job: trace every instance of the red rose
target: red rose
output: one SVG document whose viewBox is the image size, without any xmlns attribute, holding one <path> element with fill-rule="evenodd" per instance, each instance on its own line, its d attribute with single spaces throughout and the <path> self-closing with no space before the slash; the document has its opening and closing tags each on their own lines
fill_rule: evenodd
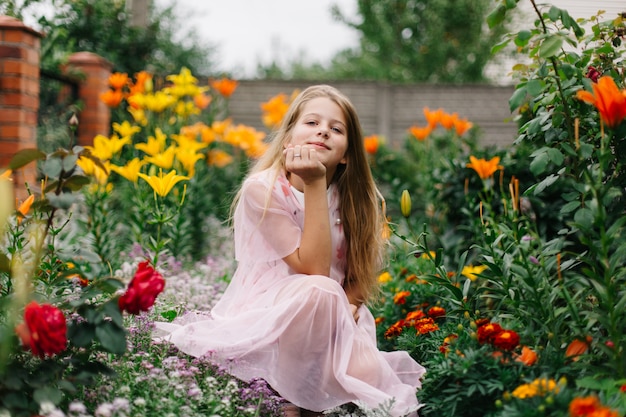
<svg viewBox="0 0 626 417">
<path fill-rule="evenodd" d="M 164 290 L 165 281 L 161 275 L 150 265 L 148 261 L 140 263 L 134 277 L 131 281 L 125 294 L 120 297 L 118 304 L 121 311 L 126 311 L 132 314 L 139 314 L 140 311 L 148 311 L 153 305 L 157 296 Z"/>
<path fill-rule="evenodd" d="M 16 326 L 15 330 L 25 348 L 29 349 L 36 355 L 40 357 L 51 356 L 61 352 L 66 349 L 67 341 L 67 328 L 65 316 L 61 310 L 51 305 L 47 304 L 39 305 L 37 302 L 33 301 L 25 307 L 24 316 L 24 322 Z"/>
</svg>

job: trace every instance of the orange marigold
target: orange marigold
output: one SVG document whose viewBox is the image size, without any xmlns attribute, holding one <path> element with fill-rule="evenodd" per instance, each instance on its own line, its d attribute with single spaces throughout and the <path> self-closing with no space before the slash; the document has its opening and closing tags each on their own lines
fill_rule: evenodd
<svg viewBox="0 0 626 417">
<path fill-rule="evenodd" d="M 517 356 L 515 360 L 522 363 L 527 366 L 531 366 L 536 363 L 538 357 L 537 353 L 530 348 L 526 346 L 523 346 L 522 349 L 521 354 Z"/>
<path fill-rule="evenodd" d="M 438 306 L 432 306 L 428 311 L 428 316 L 435 318 L 445 316 L 446 312 L 445 308 Z"/>
<path fill-rule="evenodd" d="M 393 299 L 395 304 L 405 304 L 406 302 L 406 298 L 411 295 L 410 291 L 401 291 L 395 294 Z"/>
</svg>

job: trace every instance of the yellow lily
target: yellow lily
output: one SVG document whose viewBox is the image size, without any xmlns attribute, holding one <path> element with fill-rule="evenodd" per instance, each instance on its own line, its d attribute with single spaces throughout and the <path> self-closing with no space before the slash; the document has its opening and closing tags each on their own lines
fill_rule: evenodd
<svg viewBox="0 0 626 417">
<path fill-rule="evenodd" d="M 483 265 L 474 266 L 470 265 L 468 266 L 464 266 L 462 270 L 461 274 L 472 281 L 475 281 L 480 273 L 481 273 L 487 269 L 487 266 Z"/>
<path fill-rule="evenodd" d="M 142 151 L 147 154 L 151 156 L 157 155 L 161 153 L 165 150 L 166 140 L 167 137 L 160 128 L 155 128 L 155 136 L 149 136 L 147 143 L 137 143 L 134 147 L 138 150 Z"/>
<path fill-rule="evenodd" d="M 198 150 L 206 148 L 209 145 L 206 143 L 198 142 L 195 138 L 195 136 L 191 136 L 191 131 L 189 135 L 185 134 L 177 135 L 174 134 L 170 137 L 177 142 L 179 148 L 182 149 L 197 152 Z"/>
<path fill-rule="evenodd" d="M 110 169 L 133 183 L 137 183 L 138 179 L 138 175 L 141 169 L 145 165 L 145 161 L 141 161 L 139 158 L 135 158 L 129 161 L 128 161 L 126 165 L 122 166 L 111 165 Z"/>
<path fill-rule="evenodd" d="M 131 138 L 129 137 L 120 138 L 116 135 L 113 135 L 110 139 L 102 135 L 95 135 L 93 146 L 86 146 L 86 148 L 90 150 L 92 155 L 103 161 L 109 160 L 116 154 L 120 152 L 123 147 L 130 142 Z"/>
<path fill-rule="evenodd" d="M 110 164 L 106 161 L 102 163 L 105 169 L 104 170 L 91 159 L 84 157 L 80 157 L 76 163 L 83 171 L 87 176 L 92 176 L 96 181 L 99 185 L 103 185 L 107 183 L 108 179 L 109 172 L 109 168 Z"/>
<path fill-rule="evenodd" d="M 28 198 L 21 203 L 17 209 L 17 210 L 19 214 L 17 218 L 18 225 L 19 223 L 20 225 L 22 218 L 26 217 L 26 216 L 30 210 L 35 198 L 35 194 L 31 194 Z"/>
<path fill-rule="evenodd" d="M 10 169 L 5 170 L 1 175 L 0 173 L 0 179 L 4 179 L 11 180 L 12 170 Z"/>
<path fill-rule="evenodd" d="M 138 126 L 130 125 L 132 124 L 126 120 L 121 123 L 112 123 L 113 130 L 119 134 L 122 138 L 131 137 L 136 133 L 139 133 L 142 129 Z"/>
<path fill-rule="evenodd" d="M 174 146 L 170 146 L 164 151 L 156 155 L 149 157 L 144 158 L 145 161 L 152 164 L 164 169 L 170 169 L 173 165 L 175 156 L 178 149 Z"/>
<path fill-rule="evenodd" d="M 138 176 L 143 179 L 151 186 L 155 193 L 162 197 L 166 197 L 174 186 L 180 181 L 189 180 L 189 177 L 177 175 L 175 170 L 170 171 L 169 173 L 164 176 L 161 169 L 158 176 L 149 176 L 142 173 L 138 173 Z"/>
<path fill-rule="evenodd" d="M 145 108 L 155 113 L 162 113 L 166 109 L 172 106 L 178 100 L 173 96 L 162 91 L 157 91 L 156 93 L 149 95 L 145 95 Z"/>
<path fill-rule="evenodd" d="M 198 160 L 205 158 L 205 155 L 198 153 L 192 149 L 188 149 L 178 148 L 176 154 L 176 158 L 182 165 L 187 172 L 191 178 L 195 173 L 195 165 Z"/>
<path fill-rule="evenodd" d="M 602 76 L 597 83 L 592 83 L 593 94 L 585 90 L 581 90 L 577 91 L 577 98 L 595 106 L 600 114 L 602 120 L 608 127 L 613 128 L 617 127 L 626 117 L 626 90 L 620 91 L 614 80 L 611 76 Z"/>
</svg>

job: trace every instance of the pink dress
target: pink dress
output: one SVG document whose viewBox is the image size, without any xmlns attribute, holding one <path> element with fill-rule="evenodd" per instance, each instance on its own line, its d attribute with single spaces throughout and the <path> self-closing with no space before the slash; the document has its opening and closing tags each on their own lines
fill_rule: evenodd
<svg viewBox="0 0 626 417">
<path fill-rule="evenodd" d="M 374 408 L 393 401 L 392 416 L 415 415 L 420 406 L 415 394 L 425 370 L 405 352 L 382 352 L 377 349 L 374 318 L 365 306 L 360 307 L 358 324 L 353 318 L 348 300 L 341 285 L 345 268 L 345 242 L 339 214 L 338 195 L 335 186 L 331 185 L 328 192 L 331 226 L 333 259 L 330 277 L 297 274 L 282 259 L 299 248 L 304 218 L 303 194 L 292 188 L 285 175 L 279 175 L 273 185 L 271 172 L 263 171 L 247 179 L 244 184 L 242 196 L 234 216 L 235 249 L 238 266 L 230 284 L 210 315 L 182 324 L 159 323 L 157 327 L 169 333 L 164 338 L 192 356 L 208 355 L 230 373 L 244 380 L 262 377 L 284 398 L 303 409 L 321 411 L 352 402 Z M 271 198 L 268 205 L 266 200 L 271 187 Z"/>
</svg>

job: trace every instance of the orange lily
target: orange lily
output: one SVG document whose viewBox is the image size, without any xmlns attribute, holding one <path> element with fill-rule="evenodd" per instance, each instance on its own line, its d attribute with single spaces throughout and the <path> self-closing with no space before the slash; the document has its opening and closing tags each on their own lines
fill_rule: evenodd
<svg viewBox="0 0 626 417">
<path fill-rule="evenodd" d="M 618 126 L 626 116 L 626 96 L 624 91 L 620 91 L 612 77 L 608 76 L 602 76 L 597 83 L 592 83 L 593 94 L 585 90 L 581 90 L 577 91 L 576 97 L 581 100 L 593 105 L 598 109 L 602 121 L 610 128 L 614 128 Z"/>
<path fill-rule="evenodd" d="M 17 220 L 19 225 L 20 222 L 21 224 L 21 221 L 22 217 L 26 217 L 26 216 L 30 210 L 35 198 L 35 194 L 31 194 L 26 200 L 19 205 L 18 209 L 17 209 L 20 215 Z"/>
<path fill-rule="evenodd" d="M 123 92 L 120 90 L 108 90 L 105 92 L 100 94 L 100 100 L 105 103 L 109 107 L 114 108 L 118 106 L 121 102 L 123 98 Z"/>
<path fill-rule="evenodd" d="M 120 90 L 125 86 L 127 85 L 129 79 L 127 74 L 125 73 L 116 72 L 116 73 L 111 74 L 108 80 L 109 84 L 112 88 L 116 90 Z"/>
<path fill-rule="evenodd" d="M 211 87 L 221 94 L 223 97 L 227 98 L 231 96 L 236 89 L 238 85 L 237 81 L 226 78 L 223 78 L 219 80 L 212 80 L 210 83 Z"/>
<path fill-rule="evenodd" d="M 470 162 L 466 166 L 475 170 L 481 179 L 485 179 L 489 178 L 499 169 L 503 169 L 503 166 L 499 165 L 500 157 L 495 157 L 488 161 L 484 158 L 478 159 L 474 156 L 470 156 Z"/>
<path fill-rule="evenodd" d="M 409 128 L 409 132 L 418 140 L 420 141 L 424 141 L 430 134 L 431 133 L 433 128 L 429 125 L 425 127 L 412 126 Z"/>
<path fill-rule="evenodd" d="M 372 155 L 377 153 L 379 145 L 379 139 L 377 135 L 372 135 L 364 138 L 364 146 L 367 153 Z"/>
</svg>

